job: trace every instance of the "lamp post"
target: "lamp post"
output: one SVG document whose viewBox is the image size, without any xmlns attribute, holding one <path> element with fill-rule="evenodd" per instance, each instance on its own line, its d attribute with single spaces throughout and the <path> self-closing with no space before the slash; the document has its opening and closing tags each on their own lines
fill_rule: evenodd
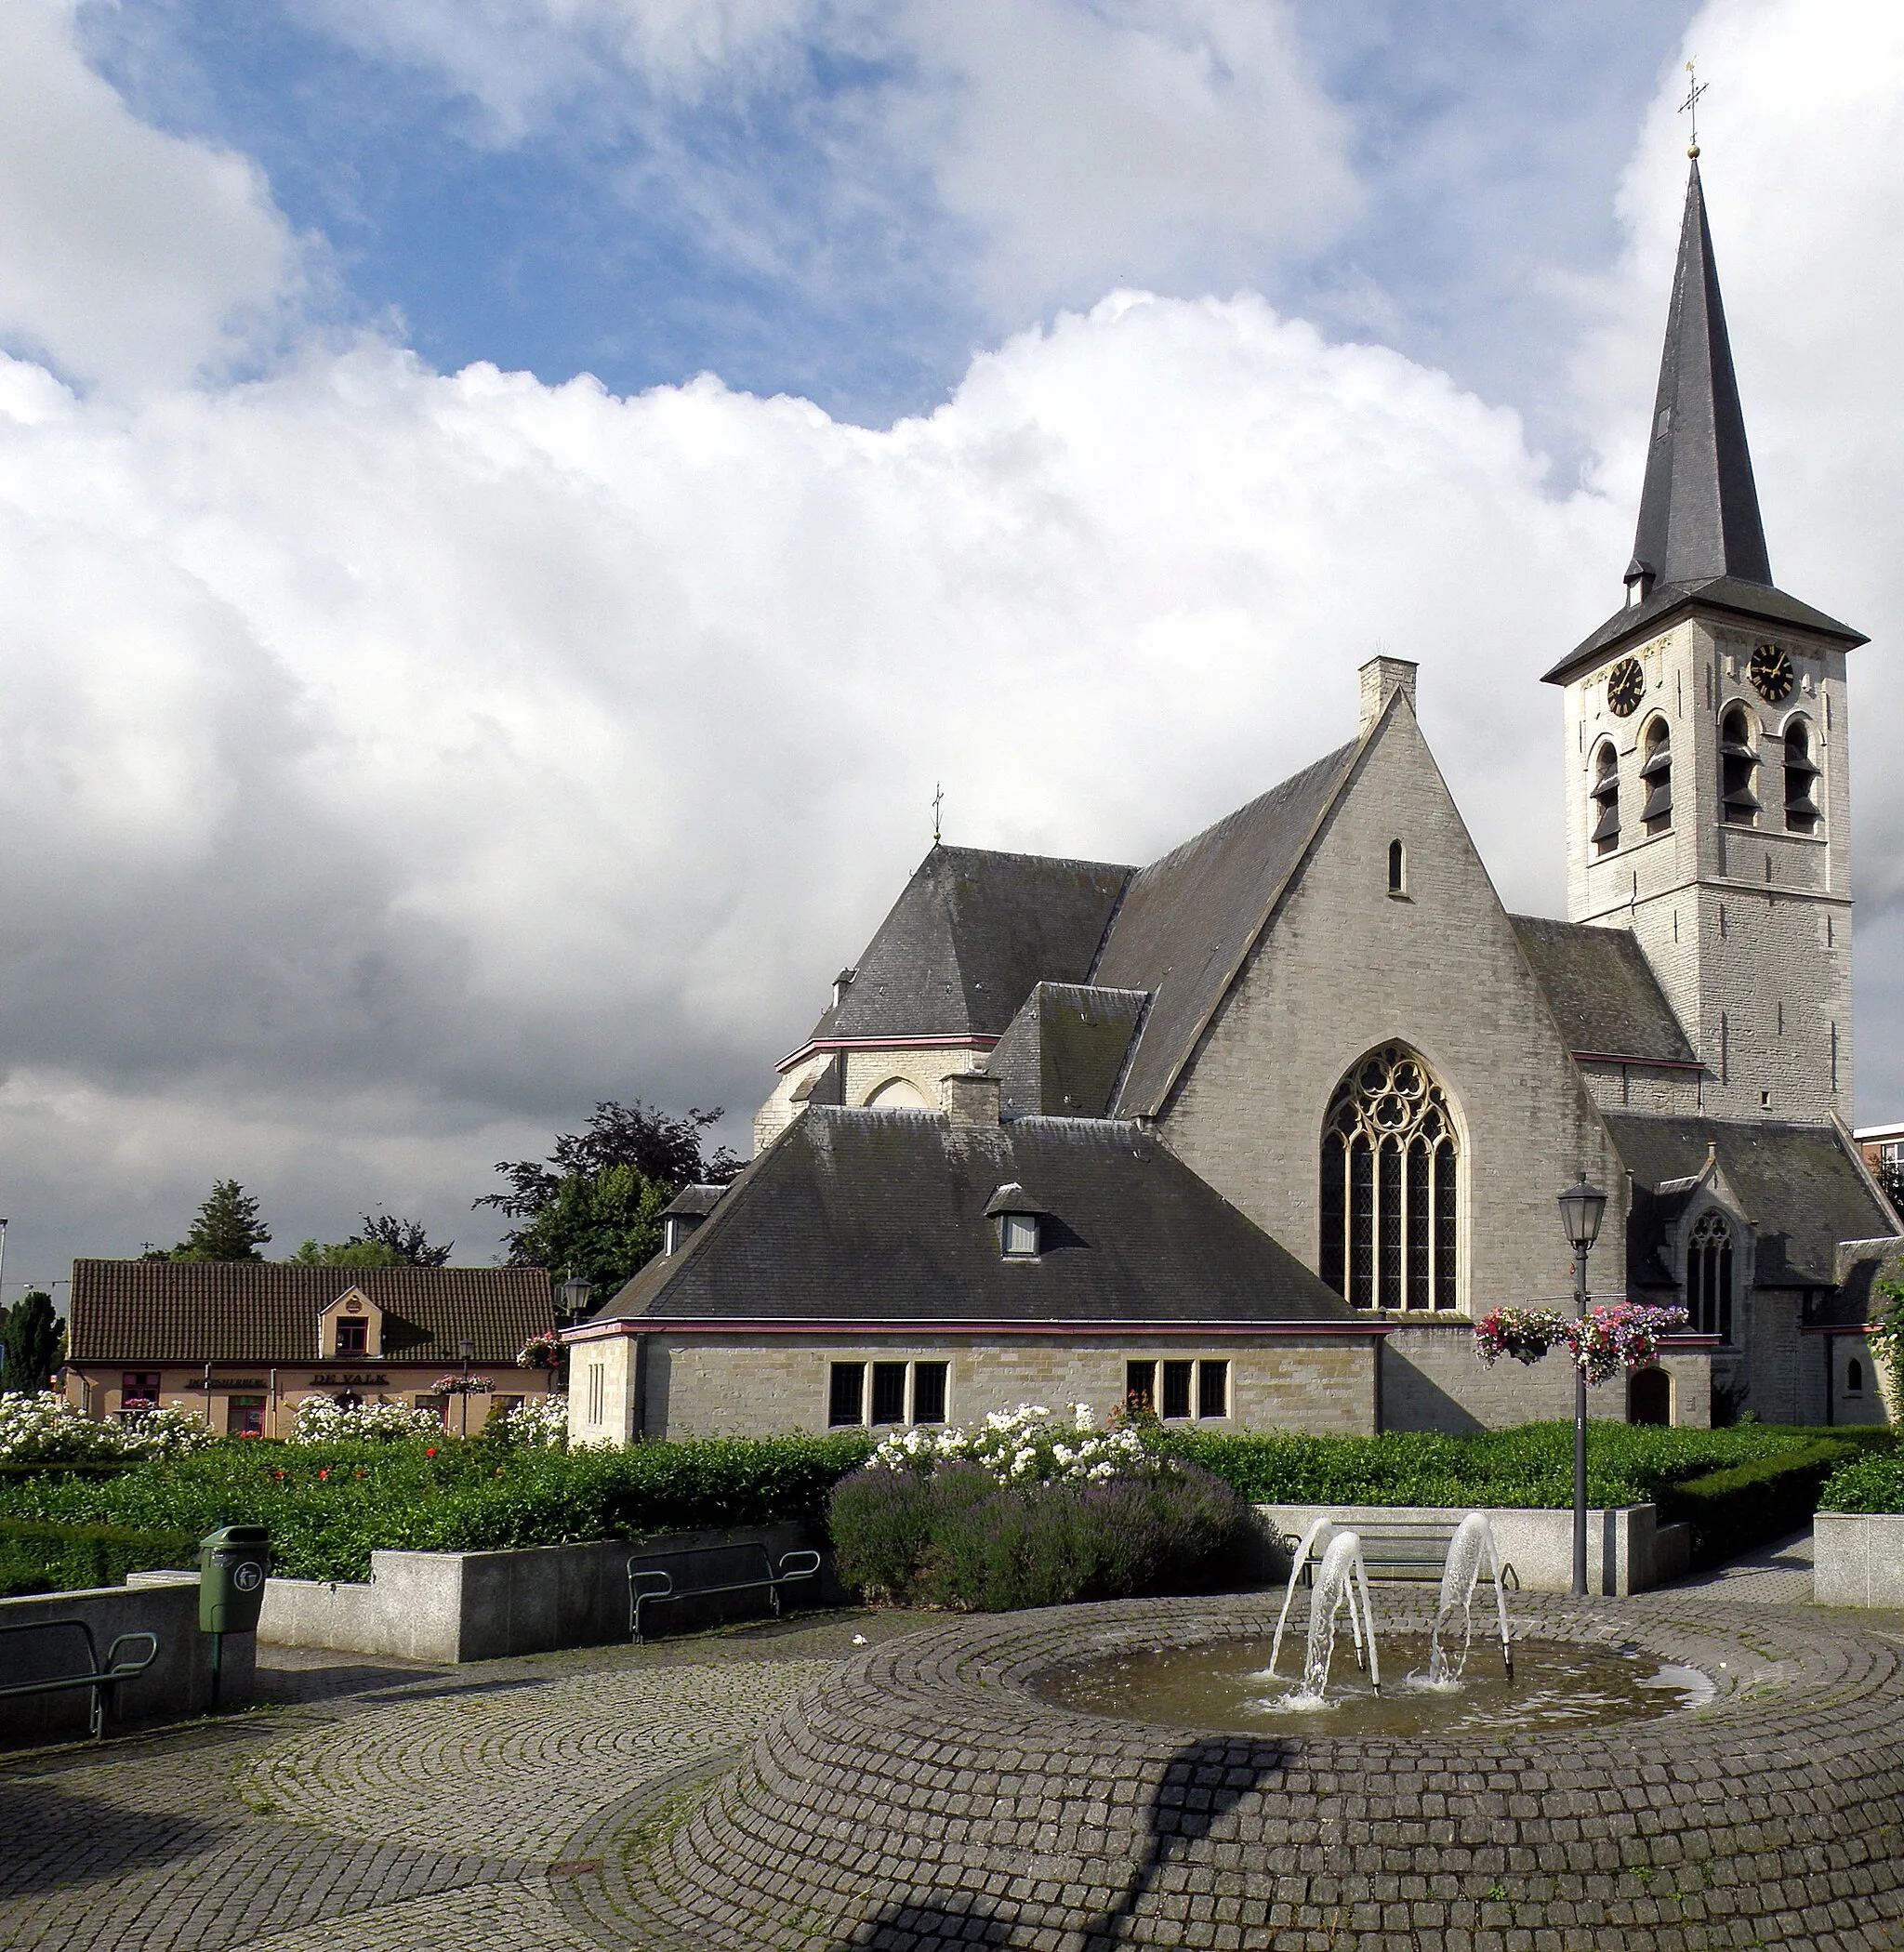
<svg viewBox="0 0 1904 1952">
<path fill-rule="evenodd" d="M 461 1378 L 463 1386 L 459 1393 L 459 1436 L 467 1438 L 467 1410 L 471 1363 L 475 1352 L 473 1341 L 466 1336 L 459 1339 L 458 1352 L 461 1363 Z"/>
<path fill-rule="evenodd" d="M 1585 1321 L 1588 1300 L 1587 1259 L 1601 1226 L 1607 1196 L 1583 1179 L 1578 1184 L 1558 1195 L 1561 1221 L 1574 1256 L 1576 1321 Z M 1584 1598 L 1587 1589 L 1586 1472 L 1586 1373 L 1576 1360 L 1574 1378 L 1573 1576 L 1572 1591 L 1575 1598 Z"/>
</svg>

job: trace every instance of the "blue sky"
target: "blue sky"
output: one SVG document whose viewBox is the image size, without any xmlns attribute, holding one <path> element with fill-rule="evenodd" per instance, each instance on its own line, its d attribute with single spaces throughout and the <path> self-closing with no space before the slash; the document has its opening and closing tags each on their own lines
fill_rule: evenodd
<svg viewBox="0 0 1904 1952">
<path fill-rule="evenodd" d="M 1772 553 L 1781 586 L 1871 632 L 1854 666 L 1859 1115 L 1904 1110 L 1904 780 L 1881 759 L 1904 735 L 1886 646 L 1904 631 L 1904 408 L 1891 381 L 1904 287 L 1904 15 L 1869 0 L 1326 5 L 1319 0 L 14 0 L 0 11 L 0 1149 L 12 1281 L 179 1233 L 214 1176 L 258 1190 L 281 1242 L 339 1237 L 379 1204 L 487 1256 L 492 1162 L 538 1150 L 602 1097 L 729 1107 L 731 1141 L 925 849 L 939 783 L 951 840 L 1130 862 L 1148 860 L 1347 736 L 1357 666 L 1377 646 L 1421 660 L 1423 727 L 1509 906 L 1559 913 L 1568 785 L 1548 666 L 1620 603 L 1685 178 L 1684 59 L 1708 78 L 1704 171 Z"/>
</svg>

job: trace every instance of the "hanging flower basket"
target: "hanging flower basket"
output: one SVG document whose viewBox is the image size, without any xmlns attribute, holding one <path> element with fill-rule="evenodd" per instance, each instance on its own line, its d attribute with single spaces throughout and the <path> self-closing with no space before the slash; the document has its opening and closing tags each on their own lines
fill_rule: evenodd
<svg viewBox="0 0 1904 1952">
<path fill-rule="evenodd" d="M 1528 1365 L 1540 1360 L 1564 1336 L 1569 1325 L 1560 1315 L 1544 1311 L 1503 1306 L 1490 1312 L 1475 1324 L 1474 1332 L 1476 1353 L 1483 1362 L 1490 1365 L 1505 1355 Z"/>
<path fill-rule="evenodd" d="M 1659 1338 L 1685 1328 L 1689 1321 L 1686 1312 L 1681 1308 L 1623 1303 L 1592 1310 L 1582 1322 L 1565 1321 L 1561 1330 L 1570 1354 L 1591 1385 L 1603 1383 L 1622 1371 L 1645 1366 L 1656 1358 Z"/>
<path fill-rule="evenodd" d="M 530 1338 L 519 1352 L 515 1359 L 517 1366 L 539 1370 L 553 1370 L 559 1365 L 562 1352 L 561 1340 L 553 1331 L 545 1331 Z"/>
<path fill-rule="evenodd" d="M 492 1381 L 482 1378 L 464 1378 L 457 1376 L 446 1376 L 438 1378 L 431 1386 L 431 1393 L 438 1395 L 469 1395 L 491 1392 L 495 1387 Z"/>
</svg>

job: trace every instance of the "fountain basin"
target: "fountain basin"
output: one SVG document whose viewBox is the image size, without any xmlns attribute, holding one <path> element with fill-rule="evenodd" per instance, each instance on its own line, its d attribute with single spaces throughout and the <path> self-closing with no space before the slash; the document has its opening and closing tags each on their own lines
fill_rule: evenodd
<svg viewBox="0 0 1904 1952">
<path fill-rule="evenodd" d="M 1259 1595 L 1090 1605 L 947 1623 L 873 1648 L 800 1695 L 713 1780 L 632 1800 L 574 1851 L 608 1867 L 561 1899 L 599 1942 L 731 1947 L 914 1949 L 963 1943 L 1097 1952 L 1115 1945 L 1367 1947 L 1566 1944 L 1860 1947 L 1904 1939 L 1904 1861 L 1894 1842 L 1904 1811 L 1904 1646 L 1807 1610 L 1728 1605 L 1701 1594 L 1618 1601 L 1516 1600 L 1516 1644 L 1623 1644 L 1712 1679 L 1704 1705 L 1603 1725 L 1514 1734 L 1235 1733 L 1088 1713 L 1042 1698 L 1053 1674 L 1138 1652 L 1262 1639 L 1274 1629 L 1276 1602 Z M 1428 1616 L 1382 1593 L 1382 1631 L 1425 1633 Z"/>
</svg>

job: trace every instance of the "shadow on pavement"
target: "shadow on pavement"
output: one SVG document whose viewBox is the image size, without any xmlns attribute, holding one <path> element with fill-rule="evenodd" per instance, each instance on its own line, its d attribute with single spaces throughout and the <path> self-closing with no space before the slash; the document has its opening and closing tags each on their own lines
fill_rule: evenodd
<svg viewBox="0 0 1904 1952">
<path fill-rule="evenodd" d="M 127 1873 L 204 1853 L 225 1835 L 228 1826 L 181 1814 L 140 1812 L 86 1795 L 68 1793 L 36 1783 L 0 1781 L 0 1898 L 21 1898 L 119 1879 Z"/>
</svg>

